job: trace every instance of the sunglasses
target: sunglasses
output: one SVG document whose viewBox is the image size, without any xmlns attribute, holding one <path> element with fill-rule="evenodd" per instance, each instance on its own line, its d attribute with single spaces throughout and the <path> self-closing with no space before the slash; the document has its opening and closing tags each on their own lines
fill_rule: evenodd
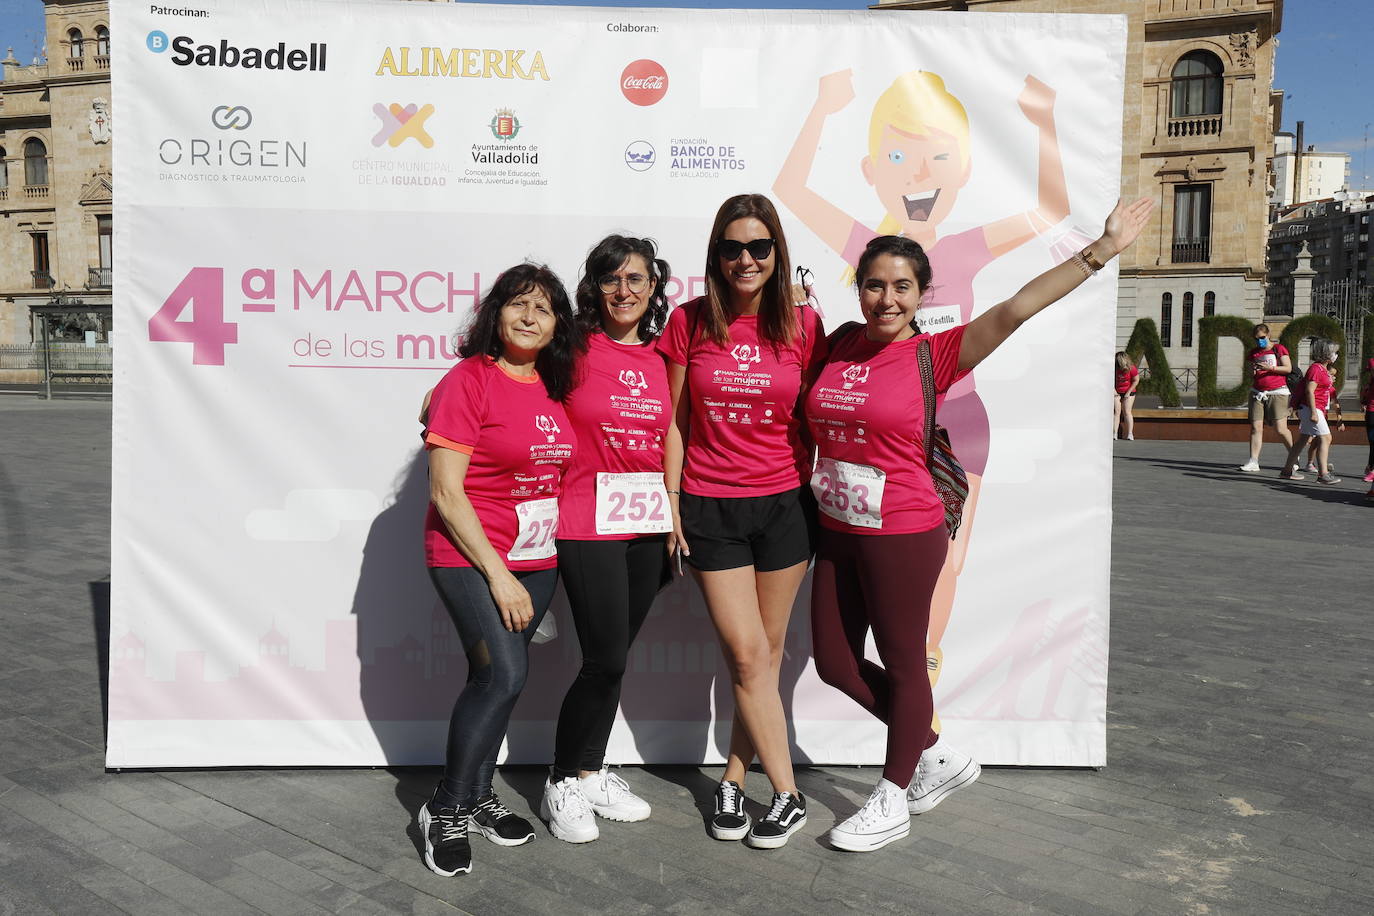
<svg viewBox="0 0 1374 916">
<path fill-rule="evenodd" d="M 753 239 L 747 243 L 734 240 L 724 239 L 717 240 L 716 245 L 717 253 L 727 261 L 738 260 L 746 249 L 754 260 L 766 260 L 772 253 L 775 239 L 769 238 Z"/>
</svg>

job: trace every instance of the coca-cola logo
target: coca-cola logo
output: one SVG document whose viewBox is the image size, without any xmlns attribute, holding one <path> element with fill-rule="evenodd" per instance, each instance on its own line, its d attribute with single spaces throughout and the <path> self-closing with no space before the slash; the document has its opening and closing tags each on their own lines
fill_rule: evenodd
<svg viewBox="0 0 1374 916">
<path fill-rule="evenodd" d="M 661 100 L 668 90 L 668 77 L 664 68 L 654 60 L 640 59 L 628 64 L 621 75 L 621 89 L 626 99 L 635 105 L 650 106 Z"/>
</svg>

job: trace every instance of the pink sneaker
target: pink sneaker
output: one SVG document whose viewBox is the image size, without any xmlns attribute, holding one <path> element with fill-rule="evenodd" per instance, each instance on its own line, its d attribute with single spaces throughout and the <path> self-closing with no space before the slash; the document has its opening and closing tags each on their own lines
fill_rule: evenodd
<svg viewBox="0 0 1374 916">
<path fill-rule="evenodd" d="M 1364 482 L 1374 482 L 1374 469 L 1370 469 L 1362 478 Z"/>
</svg>

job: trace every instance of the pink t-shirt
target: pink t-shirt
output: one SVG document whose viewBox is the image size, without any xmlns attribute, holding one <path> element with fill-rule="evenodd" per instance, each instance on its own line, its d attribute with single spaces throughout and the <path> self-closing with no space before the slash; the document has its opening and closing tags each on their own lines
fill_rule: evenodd
<svg viewBox="0 0 1374 916">
<path fill-rule="evenodd" d="M 1300 407 L 1306 405 L 1305 391 L 1307 382 L 1315 381 L 1314 401 L 1317 409 L 1324 412 L 1329 405 L 1334 386 L 1330 374 L 1325 366 L 1318 363 L 1310 365 L 1304 377 L 1304 393 L 1303 400 L 1299 402 Z"/>
<path fill-rule="evenodd" d="M 1366 386 L 1362 391 L 1361 395 L 1363 404 L 1363 409 L 1367 412 L 1374 412 L 1374 357 L 1367 361 L 1366 367 L 1367 377 Z"/>
<path fill-rule="evenodd" d="M 471 455 L 463 486 L 490 543 L 511 570 L 541 570 L 557 566 L 553 540 L 557 534 L 557 503 L 561 476 L 575 453 L 576 437 L 563 405 L 550 399 L 540 379 L 511 376 L 487 356 L 473 356 L 454 365 L 434 389 L 429 408 L 425 439 L 427 446 L 453 448 Z M 426 564 L 433 567 L 468 567 L 472 565 L 457 548 L 435 506 L 431 502 L 425 521 Z"/>
<path fill-rule="evenodd" d="M 1268 349 L 1253 348 L 1247 356 L 1254 366 L 1253 388 L 1263 392 L 1273 391 L 1286 385 L 1288 373 L 1279 371 L 1277 367 L 1282 358 L 1290 354 L 1283 345 L 1275 343 Z"/>
<path fill-rule="evenodd" d="M 598 534 L 595 519 L 598 473 L 661 473 L 671 403 L 665 362 L 653 345 L 620 344 L 601 332 L 589 335 L 587 351 L 579 357 L 576 370 L 577 384 L 565 405 L 577 437 L 578 451 L 565 472 L 560 507 L 559 538 L 584 540 L 631 539 L 635 534 Z"/>
<path fill-rule="evenodd" d="M 724 497 L 766 496 L 803 486 L 811 462 L 802 441 L 798 405 L 803 373 L 824 359 L 827 347 L 822 323 L 812 308 L 802 307 L 797 311 L 801 332 L 790 344 L 774 348 L 759 339 L 756 315 L 737 316 L 729 324 L 729 345 L 722 347 L 709 339 L 698 313 L 706 304 L 699 298 L 673 311 L 657 347 L 671 361 L 687 368 L 686 395 L 690 404 L 690 423 L 681 487 L 684 492 L 699 496 Z"/>
<path fill-rule="evenodd" d="M 862 535 L 903 534 L 927 531 L 944 524 L 944 507 L 933 486 L 924 453 L 924 402 L 917 356 L 918 341 L 923 337 L 930 340 L 934 380 L 938 394 L 948 389 L 968 372 L 957 368 L 958 356 L 965 326 L 887 344 L 868 341 L 862 327 L 838 340 L 806 399 L 806 418 L 819 453 L 812 484 L 821 508 L 820 524 L 828 529 Z"/>
<path fill-rule="evenodd" d="M 1129 366 L 1124 372 L 1119 370 L 1115 374 L 1115 391 L 1119 394 L 1125 394 L 1129 392 L 1133 383 L 1139 374 L 1138 368 L 1134 366 Z"/>
</svg>

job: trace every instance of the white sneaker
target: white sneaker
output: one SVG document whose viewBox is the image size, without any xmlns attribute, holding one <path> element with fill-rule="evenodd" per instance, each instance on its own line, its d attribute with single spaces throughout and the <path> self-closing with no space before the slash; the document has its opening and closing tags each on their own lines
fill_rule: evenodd
<svg viewBox="0 0 1374 916">
<path fill-rule="evenodd" d="M 857 852 L 873 851 L 909 835 L 911 815 L 906 806 L 903 788 L 881 778 L 864 806 L 856 813 L 832 829 L 828 836 L 830 844 L 838 849 Z"/>
<path fill-rule="evenodd" d="M 1239 471 L 1251 473 L 1258 473 L 1261 469 L 1257 461 L 1253 459 L 1238 467 Z"/>
<path fill-rule="evenodd" d="M 627 822 L 643 821 L 650 817 L 651 805 L 633 793 L 623 779 L 603 766 L 600 770 L 578 780 L 582 792 L 596 815 L 611 820 Z"/>
<path fill-rule="evenodd" d="M 913 814 L 921 814 L 931 810 L 950 794 L 973 783 L 981 773 L 981 766 L 968 755 L 954 748 L 940 737 L 935 744 L 923 752 L 911 784 L 907 791 L 908 809 Z"/>
<path fill-rule="evenodd" d="M 577 778 L 554 779 L 551 774 L 546 780 L 540 808 L 540 816 L 547 824 L 552 835 L 561 840 L 572 843 L 584 843 L 597 840 L 599 832 L 590 804 L 581 789 L 580 782 Z"/>
</svg>

